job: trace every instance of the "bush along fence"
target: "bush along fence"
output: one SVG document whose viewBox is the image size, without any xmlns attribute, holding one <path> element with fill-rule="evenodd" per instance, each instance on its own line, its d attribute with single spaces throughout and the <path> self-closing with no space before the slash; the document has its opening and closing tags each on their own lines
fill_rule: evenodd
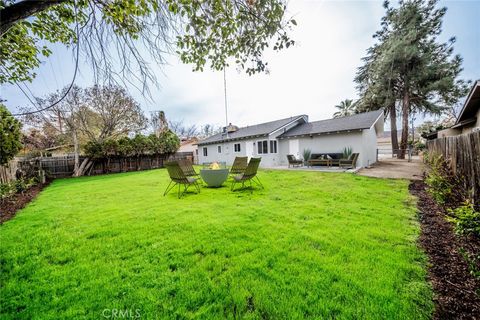
<svg viewBox="0 0 480 320">
<path fill-rule="evenodd" d="M 456 136 L 440 138 L 427 142 L 427 148 L 428 152 L 427 157 L 431 163 L 434 161 L 438 162 L 441 160 L 435 158 L 443 159 L 447 168 L 442 171 L 450 170 L 451 179 L 457 182 L 456 185 L 452 185 L 446 179 L 444 182 L 448 187 L 456 190 L 451 190 L 452 193 L 459 192 L 459 190 L 464 193 L 465 200 L 469 200 L 478 210 L 480 206 L 480 131 L 467 134 Z"/>
<path fill-rule="evenodd" d="M 126 137 L 122 137 L 118 139 L 109 139 L 101 142 L 95 141 L 88 142 L 84 147 L 84 156 L 80 156 L 78 160 L 79 168 L 75 171 L 75 159 L 74 155 L 70 155 L 58 157 L 39 157 L 28 159 L 19 159 L 15 160 L 16 170 L 12 164 L 7 168 L 3 168 L 4 172 L 0 171 L 7 181 L 19 176 L 26 177 L 34 176 L 44 172 L 47 177 L 52 178 L 87 175 L 96 175 L 100 174 L 133 171 L 154 169 L 163 167 L 164 161 L 172 159 L 190 159 L 192 162 L 194 158 L 193 152 L 177 152 L 180 143 L 178 137 L 168 130 L 157 135 L 153 134 L 148 136 L 138 134 L 132 138 Z"/>
<path fill-rule="evenodd" d="M 188 159 L 193 162 L 193 152 L 178 152 L 173 154 L 167 154 L 147 155 L 123 157 L 117 156 L 113 156 L 106 158 L 98 158 L 90 159 L 89 164 L 85 171 L 85 175 L 97 175 L 111 173 L 115 173 L 163 168 L 165 161 L 184 159 Z M 15 168 L 18 176 L 18 171 L 22 172 L 21 176 L 29 177 L 32 174 L 27 174 L 26 172 L 43 170 L 48 178 L 56 178 L 71 177 L 74 173 L 75 160 L 73 155 L 68 156 L 48 157 L 40 157 L 32 159 L 21 159 L 15 160 Z M 15 179 L 15 173 L 9 175 L 9 179 L 1 182 L 6 183 Z M 89 158 L 82 156 L 79 159 L 81 164 L 84 160 Z M 7 169 L 11 172 L 11 166 Z"/>
</svg>

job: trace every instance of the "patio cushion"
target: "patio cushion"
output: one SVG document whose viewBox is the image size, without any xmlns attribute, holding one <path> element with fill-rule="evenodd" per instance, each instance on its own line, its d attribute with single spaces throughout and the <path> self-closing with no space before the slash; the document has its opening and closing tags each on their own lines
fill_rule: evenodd
<svg viewBox="0 0 480 320">
<path fill-rule="evenodd" d="M 187 176 L 187 181 L 190 183 L 194 183 L 197 179 L 196 178 L 188 177 Z"/>
<path fill-rule="evenodd" d="M 242 180 L 243 174 L 239 175 L 233 176 L 233 179 L 236 181 L 241 181 Z"/>
</svg>

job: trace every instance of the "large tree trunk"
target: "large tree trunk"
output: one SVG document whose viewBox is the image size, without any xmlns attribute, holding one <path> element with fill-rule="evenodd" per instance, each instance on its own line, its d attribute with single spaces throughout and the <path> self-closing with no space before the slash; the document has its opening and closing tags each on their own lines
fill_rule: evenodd
<svg viewBox="0 0 480 320">
<path fill-rule="evenodd" d="M 397 120 L 396 107 L 394 102 L 389 108 L 390 119 L 391 127 L 391 137 L 392 153 L 394 154 L 398 154 L 398 152 L 399 146 L 398 141 Z"/>
<path fill-rule="evenodd" d="M 400 147 L 400 152 L 398 158 L 403 159 L 405 159 L 405 155 L 408 143 L 409 129 L 409 120 L 410 102 L 410 98 L 408 92 L 405 92 L 403 96 L 402 105 L 402 131 Z"/>
<path fill-rule="evenodd" d="M 80 176 L 83 176 L 91 164 L 92 162 L 87 156 L 82 162 L 82 163 L 77 170 L 74 171 L 74 175 L 72 175 L 76 177 Z"/>
<path fill-rule="evenodd" d="M 24 0 L 5 7 L 4 9 L 0 10 L 0 36 L 7 32 L 9 28 L 19 21 L 27 18 L 35 14 L 46 10 L 50 7 L 66 1 L 67 0 L 38 0 L 34 1 L 28 0 Z"/>
</svg>

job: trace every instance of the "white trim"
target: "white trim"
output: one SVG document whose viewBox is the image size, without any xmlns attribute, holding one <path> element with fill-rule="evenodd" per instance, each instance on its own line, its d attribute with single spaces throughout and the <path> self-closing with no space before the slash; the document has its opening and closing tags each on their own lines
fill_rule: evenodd
<svg viewBox="0 0 480 320">
<path fill-rule="evenodd" d="M 383 115 L 384 116 L 383 110 L 381 113 L 370 127 L 369 129 L 372 129 L 380 119 Z"/>
<path fill-rule="evenodd" d="M 304 123 L 308 123 L 308 117 L 307 115 L 303 115 L 296 118 L 288 123 L 269 133 L 267 134 L 270 135 L 271 135 L 278 131 L 282 129 L 299 120 L 300 119 L 302 119 L 306 122 Z"/>
<path fill-rule="evenodd" d="M 462 117 L 464 112 L 472 97 L 478 86 L 479 88 L 480 86 L 480 80 L 476 80 L 474 85 L 471 89 L 465 101 L 464 100 L 464 105 L 463 105 L 459 115 L 455 123 L 455 125 L 460 123 L 461 122 L 460 120 Z"/>
</svg>

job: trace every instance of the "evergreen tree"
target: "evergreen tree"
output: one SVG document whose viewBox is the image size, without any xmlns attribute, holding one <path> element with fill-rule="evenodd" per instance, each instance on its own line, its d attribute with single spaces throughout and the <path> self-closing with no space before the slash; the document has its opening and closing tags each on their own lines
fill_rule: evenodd
<svg viewBox="0 0 480 320">
<path fill-rule="evenodd" d="M 448 106 L 455 103 L 467 93 L 467 84 L 457 78 L 461 71 L 462 58 L 458 55 L 453 55 L 454 37 L 445 43 L 438 42 L 438 37 L 441 32 L 442 20 L 447 8 L 436 9 L 437 0 L 424 1 L 418 0 L 409 1 L 400 1 L 398 8 L 390 7 L 389 3 L 385 2 L 386 15 L 382 19 L 382 28 L 374 36 L 379 42 L 368 50 L 364 66 L 360 68 L 356 78 L 358 83 L 362 101 L 361 105 L 365 108 L 383 108 L 390 113 L 393 127 L 396 123 L 396 104 L 400 105 L 402 117 L 402 133 L 399 158 L 404 158 L 408 140 L 408 123 L 411 112 L 415 112 L 439 114 Z M 392 145 L 394 132 L 392 127 Z"/>
</svg>

